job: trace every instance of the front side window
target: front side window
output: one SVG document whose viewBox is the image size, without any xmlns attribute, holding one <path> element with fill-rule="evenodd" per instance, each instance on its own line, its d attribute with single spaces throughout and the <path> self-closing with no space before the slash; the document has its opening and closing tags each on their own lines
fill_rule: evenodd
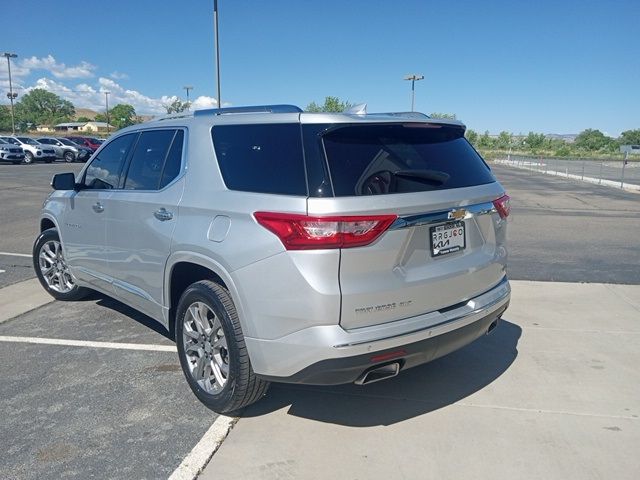
<svg viewBox="0 0 640 480">
<path fill-rule="evenodd" d="M 155 130 L 142 132 L 138 141 L 130 163 L 124 185 L 124 189 L 131 190 L 156 190 L 160 188 L 161 179 L 163 179 L 163 171 L 166 170 L 165 164 L 171 157 L 172 145 L 176 136 L 176 130 L 172 129 L 170 130 Z M 179 146 L 180 160 L 182 149 L 182 131 L 179 131 L 180 135 Z M 164 185 L 168 184 L 179 173 L 175 171 L 175 175 L 167 181 Z M 169 169 L 170 171 L 174 168 L 172 164 Z M 171 162 L 176 159 L 171 158 Z M 178 172 L 180 167 L 178 163 Z"/>
<path fill-rule="evenodd" d="M 217 159 L 226 187 L 232 190 L 289 195 L 307 195 L 304 161 L 300 128 L 300 124 L 257 124 L 253 125 L 218 125 L 211 130 Z"/>
<path fill-rule="evenodd" d="M 127 157 L 138 134 L 132 134 L 124 135 L 113 140 L 101 150 L 100 155 L 96 157 L 87 168 L 83 184 L 85 188 L 96 189 L 110 189 L 117 188 L 119 183 L 120 175 L 124 162 Z"/>
<path fill-rule="evenodd" d="M 48 144 L 51 142 L 48 139 L 44 138 L 42 139 L 38 139 L 38 142 L 42 144 Z"/>
</svg>

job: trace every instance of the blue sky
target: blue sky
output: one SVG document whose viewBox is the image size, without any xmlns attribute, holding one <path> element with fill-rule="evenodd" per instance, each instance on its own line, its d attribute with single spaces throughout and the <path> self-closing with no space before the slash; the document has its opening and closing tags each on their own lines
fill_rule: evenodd
<svg viewBox="0 0 640 480">
<path fill-rule="evenodd" d="M 576 133 L 586 128 L 596 128 L 615 136 L 627 129 L 640 128 L 640 1 L 462 1 L 400 0 L 394 1 L 356 0 L 219 0 L 222 90 L 222 102 L 237 105 L 292 102 L 303 107 L 330 94 L 355 103 L 367 102 L 369 112 L 410 110 L 410 83 L 402 79 L 407 73 L 425 74 L 425 80 L 416 83 L 416 111 L 454 113 L 474 130 L 559 133 Z M 3 20 L 0 50 L 18 53 L 11 70 L 20 95 L 35 86 L 45 87 L 83 107 L 103 109 L 102 89 L 111 91 L 110 104 L 125 102 L 133 104 L 139 114 L 160 113 L 173 95 L 184 96 L 183 85 L 193 85 L 192 97 L 200 107 L 214 104 L 215 88 L 212 17 L 213 0 L 56 1 L 9 0 L 3 10 L 13 12 L 14 22 Z M 6 62 L 0 57 L 1 102 L 6 103 L 7 79 Z"/>
</svg>

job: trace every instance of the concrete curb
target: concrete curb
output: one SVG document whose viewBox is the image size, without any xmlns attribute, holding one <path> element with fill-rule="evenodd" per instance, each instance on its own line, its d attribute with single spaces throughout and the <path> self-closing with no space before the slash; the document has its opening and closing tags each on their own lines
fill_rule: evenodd
<svg viewBox="0 0 640 480">
<path fill-rule="evenodd" d="M 54 299 L 46 292 L 37 279 L 31 279 L 10 285 L 4 288 L 0 289 L 0 324 L 5 322 L 17 316 L 35 309 L 54 301 Z"/>
</svg>

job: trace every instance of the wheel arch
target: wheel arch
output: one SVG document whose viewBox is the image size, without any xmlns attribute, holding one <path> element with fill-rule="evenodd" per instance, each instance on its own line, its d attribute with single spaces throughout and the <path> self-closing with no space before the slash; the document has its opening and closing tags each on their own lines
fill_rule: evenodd
<svg viewBox="0 0 640 480">
<path fill-rule="evenodd" d="M 201 280 L 210 280 L 222 286 L 228 290 L 236 308 L 244 333 L 250 332 L 250 326 L 246 325 L 246 321 L 239 295 L 234 282 L 231 277 L 223 266 L 209 257 L 192 252 L 174 252 L 169 259 L 165 270 L 164 291 L 165 304 L 168 317 L 167 322 L 171 336 L 175 334 L 175 312 L 180 297 L 186 288 L 191 284 Z"/>
</svg>

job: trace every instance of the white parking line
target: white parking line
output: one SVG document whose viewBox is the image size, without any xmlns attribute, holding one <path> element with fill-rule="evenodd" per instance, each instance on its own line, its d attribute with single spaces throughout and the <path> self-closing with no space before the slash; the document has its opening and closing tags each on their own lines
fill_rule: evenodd
<svg viewBox="0 0 640 480">
<path fill-rule="evenodd" d="M 151 351 L 176 352 L 176 347 L 172 345 L 142 344 L 128 343 L 104 342 L 73 340 L 33 337 L 9 336 L 0 336 L 0 342 L 26 343 L 37 344 L 65 346 L 70 346 L 94 348 L 120 349 L 129 350 Z"/>
<path fill-rule="evenodd" d="M 221 415 L 217 418 L 201 439 L 171 475 L 168 480 L 193 480 L 204 468 L 222 443 L 238 418 Z"/>
<path fill-rule="evenodd" d="M 26 258 L 32 258 L 32 255 L 30 254 L 13 253 L 9 252 L 0 252 L 0 255 L 5 256 L 23 257 Z"/>
</svg>

